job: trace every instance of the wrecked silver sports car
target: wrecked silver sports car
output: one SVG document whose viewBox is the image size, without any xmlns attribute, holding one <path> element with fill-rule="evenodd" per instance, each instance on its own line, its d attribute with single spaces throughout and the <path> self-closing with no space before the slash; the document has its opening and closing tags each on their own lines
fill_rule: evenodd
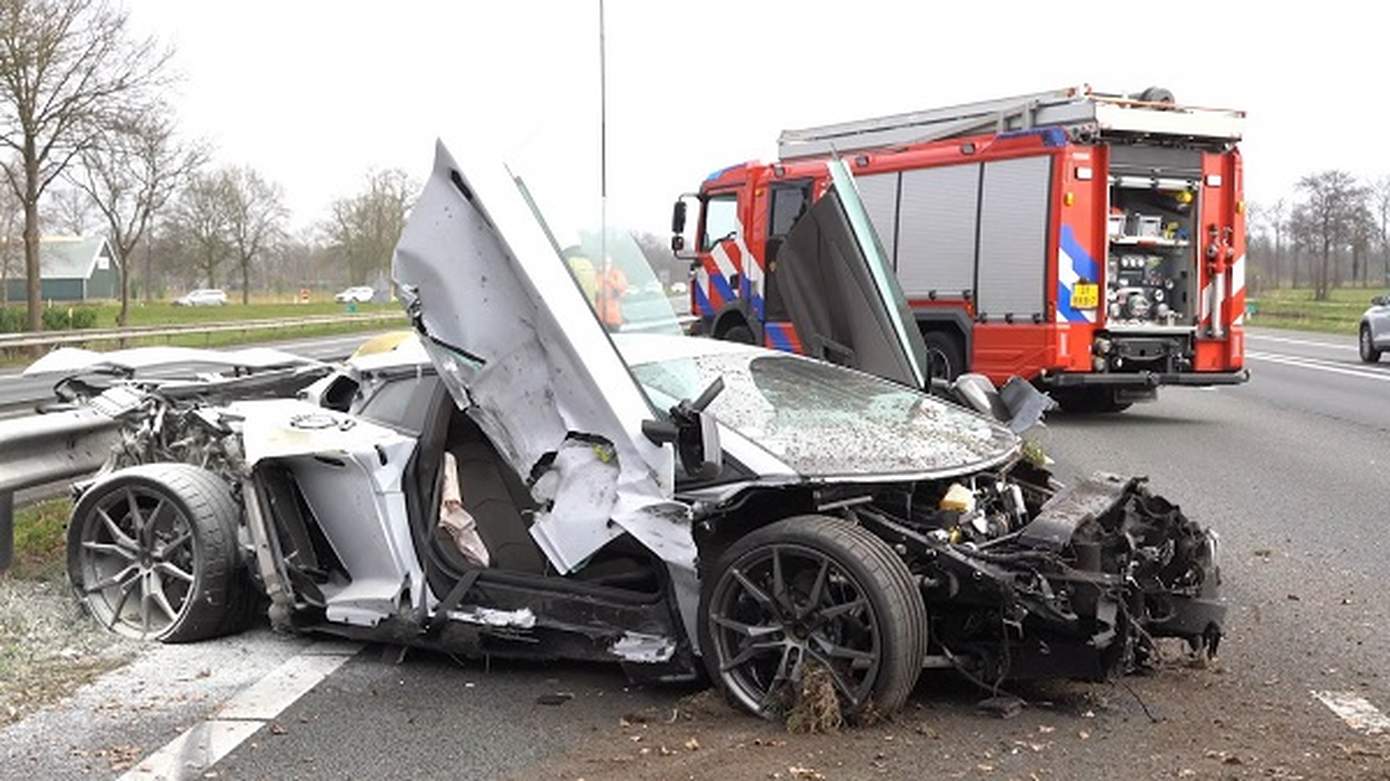
<svg viewBox="0 0 1390 781">
<path fill-rule="evenodd" d="M 66 396 L 121 422 L 109 465 L 81 490 L 69 531 L 71 581 L 97 621 L 121 633 L 182 642 L 234 631 L 265 605 L 277 626 L 468 654 L 613 660 L 638 679 L 685 680 L 706 674 L 737 704 L 761 716 L 778 714 L 809 664 L 826 669 L 847 712 L 901 707 L 924 667 L 954 667 L 983 682 L 1035 675 L 1101 680 L 1142 665 L 1160 636 L 1184 637 L 1198 651 L 1213 652 L 1222 632 L 1215 538 L 1137 479 L 1101 475 L 1061 488 L 1002 422 L 888 379 L 761 348 L 672 335 L 649 323 L 610 323 L 575 250 L 561 245 L 521 180 L 499 166 L 460 166 L 443 146 L 395 254 L 394 275 L 416 334 L 393 348 L 358 358 L 328 375 L 301 367 L 254 373 L 199 391 L 153 381 L 66 381 Z M 848 173 L 840 168 L 817 216 L 822 242 L 859 269 L 879 356 L 918 388 L 924 383 L 920 337 L 906 323 Z M 623 236 L 603 236 L 600 257 L 623 255 Z M 302 386 L 297 399 L 264 398 L 267 387 Z"/>
</svg>

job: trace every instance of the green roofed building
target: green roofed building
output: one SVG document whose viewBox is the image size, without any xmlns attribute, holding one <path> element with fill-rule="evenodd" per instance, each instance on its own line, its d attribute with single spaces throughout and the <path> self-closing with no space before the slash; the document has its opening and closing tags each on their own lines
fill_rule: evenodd
<svg viewBox="0 0 1390 781">
<path fill-rule="evenodd" d="M 40 241 L 41 297 L 46 302 L 75 302 L 119 297 L 119 262 L 106 239 L 102 237 L 81 236 L 77 237 L 44 237 Z M 21 259 L 19 270 L 6 281 L 6 300 L 10 302 L 24 301 L 26 297 L 25 280 Z"/>
</svg>

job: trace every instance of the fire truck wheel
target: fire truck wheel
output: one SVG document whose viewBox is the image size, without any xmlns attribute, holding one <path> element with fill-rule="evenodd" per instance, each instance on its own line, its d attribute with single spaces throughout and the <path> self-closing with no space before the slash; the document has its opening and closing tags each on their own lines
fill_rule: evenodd
<svg viewBox="0 0 1390 781">
<path fill-rule="evenodd" d="M 952 381 L 965 371 L 964 351 L 957 337 L 941 331 L 926 331 L 923 336 L 927 349 L 929 375 L 932 377 Z"/>
<path fill-rule="evenodd" d="M 1113 389 L 1101 387 L 1091 387 L 1087 388 L 1073 388 L 1062 391 L 1054 391 L 1052 395 L 1065 412 L 1077 414 L 1115 413 L 1124 411 L 1131 406 L 1131 402 L 1119 402 Z"/>
<path fill-rule="evenodd" d="M 756 343 L 753 333 L 750 328 L 744 325 L 736 325 L 726 330 L 720 338 L 726 341 L 752 345 Z"/>
</svg>

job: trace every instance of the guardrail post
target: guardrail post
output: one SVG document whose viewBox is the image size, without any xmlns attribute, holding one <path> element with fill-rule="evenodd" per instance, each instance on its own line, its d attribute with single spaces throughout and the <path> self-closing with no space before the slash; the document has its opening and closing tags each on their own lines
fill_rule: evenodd
<svg viewBox="0 0 1390 781">
<path fill-rule="evenodd" d="M 7 571 L 13 561 L 14 547 L 14 495 L 13 491 L 0 492 L 0 572 Z"/>
</svg>

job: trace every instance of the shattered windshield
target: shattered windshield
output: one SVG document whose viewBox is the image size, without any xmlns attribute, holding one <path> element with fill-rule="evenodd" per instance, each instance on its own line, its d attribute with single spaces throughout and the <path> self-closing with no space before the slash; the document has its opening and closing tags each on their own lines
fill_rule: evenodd
<svg viewBox="0 0 1390 781">
<path fill-rule="evenodd" d="M 715 377 L 722 376 L 727 388 L 709 407 L 720 423 L 759 445 L 803 475 L 811 477 L 940 473 L 977 469 L 1010 456 L 1017 442 L 1007 431 L 985 419 L 904 386 L 863 373 L 784 354 L 748 351 L 728 354 L 712 354 L 633 365 L 633 372 L 656 406 L 667 406 L 679 399 L 696 397 Z"/>
</svg>

